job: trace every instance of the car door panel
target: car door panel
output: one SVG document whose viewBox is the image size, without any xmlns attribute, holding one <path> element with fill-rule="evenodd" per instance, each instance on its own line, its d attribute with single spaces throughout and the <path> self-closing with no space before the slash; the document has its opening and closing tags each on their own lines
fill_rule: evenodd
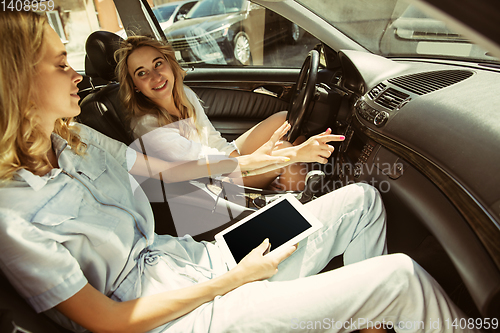
<svg viewBox="0 0 500 333">
<path fill-rule="evenodd" d="M 224 69 L 197 69 L 189 72 L 185 80 L 186 85 L 190 86 L 203 102 L 207 114 L 216 129 L 228 140 L 234 139 L 259 122 L 279 111 L 287 110 L 289 101 L 289 94 L 298 74 L 298 70 L 294 69 L 275 70 L 255 68 L 249 69 L 244 68 Z"/>
</svg>

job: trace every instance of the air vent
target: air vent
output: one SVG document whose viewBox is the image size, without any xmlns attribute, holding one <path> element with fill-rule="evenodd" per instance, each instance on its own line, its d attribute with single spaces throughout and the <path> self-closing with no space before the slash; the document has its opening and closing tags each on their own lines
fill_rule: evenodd
<svg viewBox="0 0 500 333">
<path fill-rule="evenodd" d="M 419 95 L 423 95 L 446 87 L 452 85 L 468 78 L 473 75 L 474 72 L 462 70 L 447 70 L 441 71 L 425 72 L 416 74 L 412 74 L 390 79 L 387 81 L 406 90 Z"/>
<path fill-rule="evenodd" d="M 368 95 L 371 100 L 374 100 L 386 87 L 386 85 L 382 83 L 380 83 L 377 85 L 368 92 Z"/>
<path fill-rule="evenodd" d="M 404 93 L 399 91 L 392 88 L 389 88 L 383 92 L 375 101 L 378 104 L 387 108 L 391 110 L 393 110 L 400 106 L 404 101 L 410 97 L 410 96 Z"/>
</svg>

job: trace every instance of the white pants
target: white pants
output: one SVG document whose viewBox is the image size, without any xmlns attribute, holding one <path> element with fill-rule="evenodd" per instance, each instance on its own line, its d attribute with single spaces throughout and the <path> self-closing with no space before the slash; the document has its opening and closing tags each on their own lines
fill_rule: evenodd
<svg viewBox="0 0 500 333">
<path fill-rule="evenodd" d="M 339 189 L 306 205 L 325 226 L 309 237 L 306 242 L 302 242 L 292 256 L 281 263 L 277 274 L 269 280 L 246 284 L 198 308 L 168 325 L 167 332 L 278 332 L 348 332 L 372 326 L 379 327 L 383 323 L 399 332 L 444 332 L 453 331 L 452 322 L 463 315 L 450 301 L 436 282 L 420 266 L 403 254 L 377 256 L 386 253 L 385 234 L 385 214 L 381 199 L 375 189 L 367 185 L 358 184 Z M 343 253 L 346 266 L 336 270 L 316 275 L 333 257 Z"/>
</svg>

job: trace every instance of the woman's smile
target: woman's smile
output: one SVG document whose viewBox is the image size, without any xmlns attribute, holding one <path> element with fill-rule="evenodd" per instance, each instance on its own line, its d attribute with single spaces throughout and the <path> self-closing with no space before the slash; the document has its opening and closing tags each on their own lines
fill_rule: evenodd
<svg viewBox="0 0 500 333">
<path fill-rule="evenodd" d="M 165 81 L 161 84 L 158 86 L 153 88 L 153 90 L 161 90 L 166 87 L 168 81 L 167 80 Z"/>
</svg>

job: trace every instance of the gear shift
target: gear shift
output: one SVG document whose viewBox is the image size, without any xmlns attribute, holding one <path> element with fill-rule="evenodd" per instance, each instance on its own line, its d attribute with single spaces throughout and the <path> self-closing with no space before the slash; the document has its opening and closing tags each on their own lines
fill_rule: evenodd
<svg viewBox="0 0 500 333">
<path fill-rule="evenodd" d="M 318 188 L 318 184 L 320 187 L 325 177 L 325 173 L 320 170 L 312 170 L 307 173 L 305 180 L 305 186 L 303 191 L 299 195 L 298 193 L 297 199 L 303 204 L 304 204 L 312 199 Z"/>
</svg>

